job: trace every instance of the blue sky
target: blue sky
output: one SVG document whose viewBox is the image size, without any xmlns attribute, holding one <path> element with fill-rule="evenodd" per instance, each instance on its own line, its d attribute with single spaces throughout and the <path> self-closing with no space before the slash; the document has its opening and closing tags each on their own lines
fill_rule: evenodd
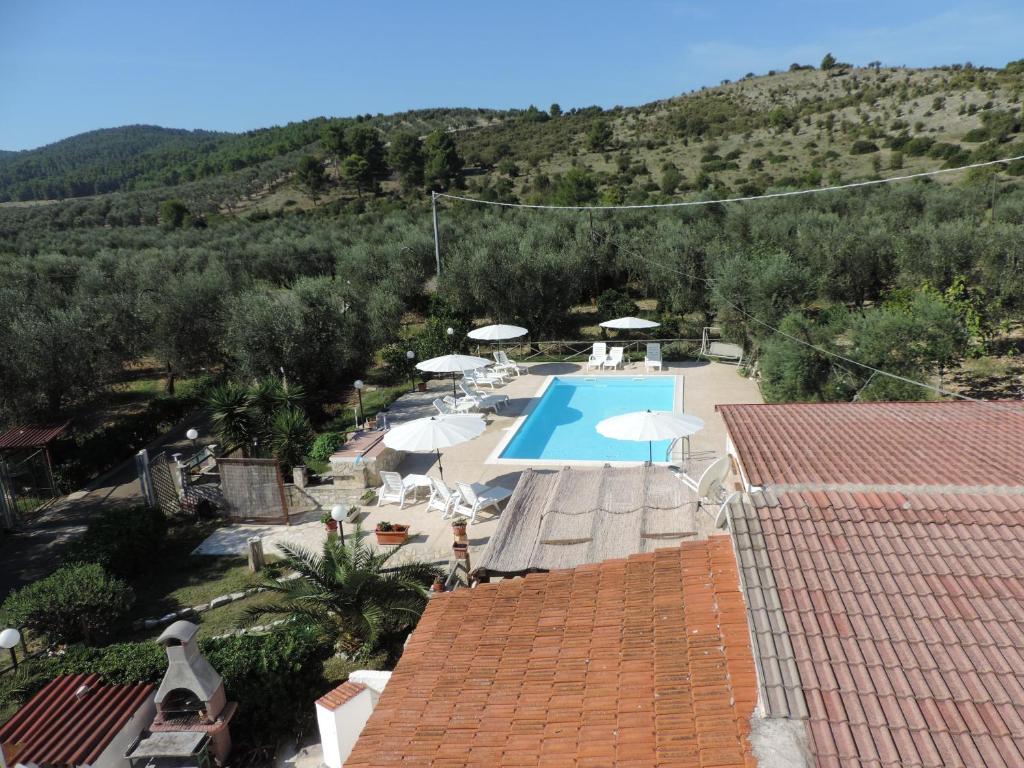
<svg viewBox="0 0 1024 768">
<path fill-rule="evenodd" d="M 337 116 L 435 106 L 544 107 L 555 101 L 564 106 L 639 104 L 753 72 L 784 68 L 794 61 L 817 64 L 827 50 L 846 61 L 920 66 L 967 61 L 995 67 L 1024 56 L 1024 1 L 950 2 L 943 0 L 846 0 L 635 2 L 571 2 L 519 0 L 515 2 L 387 2 L 216 0 L 54 2 L 49 0 L 0 0 L 0 149 L 27 149 L 90 129 L 140 122 L 183 128 L 243 130 L 323 115 Z"/>
</svg>

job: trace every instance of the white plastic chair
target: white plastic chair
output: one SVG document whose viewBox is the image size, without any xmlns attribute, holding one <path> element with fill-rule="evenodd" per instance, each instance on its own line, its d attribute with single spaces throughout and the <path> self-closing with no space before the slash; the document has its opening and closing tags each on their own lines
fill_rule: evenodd
<svg viewBox="0 0 1024 768">
<path fill-rule="evenodd" d="M 415 494 L 415 484 L 402 477 L 399 473 L 390 471 L 380 471 L 379 475 L 383 484 L 378 491 L 377 506 L 381 506 L 384 502 L 397 502 L 403 509 L 407 495 L 411 492 Z"/>
<path fill-rule="evenodd" d="M 662 355 L 660 343 L 655 342 L 651 342 L 646 345 L 647 349 L 645 359 L 645 370 L 648 371 L 652 368 L 657 368 L 660 372 L 662 369 Z"/>
<path fill-rule="evenodd" d="M 607 346 L 606 342 L 594 342 L 592 352 L 586 364 L 586 369 L 589 370 L 593 367 L 602 367 L 607 359 Z"/>
<path fill-rule="evenodd" d="M 457 384 L 465 397 L 461 398 L 460 401 L 470 402 L 471 406 L 480 409 L 491 409 L 495 411 L 504 406 L 509 399 L 507 395 L 499 394 L 488 395 L 473 389 L 470 386 L 466 381 L 461 381 Z"/>
<path fill-rule="evenodd" d="M 441 399 L 435 399 L 432 401 L 434 406 L 440 415 L 454 415 L 467 413 L 475 407 L 474 403 L 464 398 L 457 400 L 453 397 L 449 395 Z"/>
<path fill-rule="evenodd" d="M 453 491 L 444 483 L 436 479 L 431 478 L 431 491 L 427 506 L 427 511 L 434 510 L 440 511 L 443 517 L 447 517 L 451 511 L 452 507 L 458 502 L 460 497 L 458 492 Z"/>
<path fill-rule="evenodd" d="M 507 500 L 513 492 L 499 486 L 491 487 L 476 483 L 472 484 L 456 483 L 456 487 L 460 498 L 453 507 L 454 513 L 466 517 L 469 524 L 475 522 L 475 518 L 478 511 L 492 507 L 497 511 L 500 503 Z"/>
<path fill-rule="evenodd" d="M 507 353 L 502 350 L 496 350 L 493 354 L 496 364 L 496 368 L 500 371 L 510 371 L 519 376 L 529 371 L 528 369 L 509 359 Z"/>
<path fill-rule="evenodd" d="M 611 347 L 607 358 L 602 365 L 602 368 L 609 368 L 616 369 L 623 364 L 623 359 L 624 347 L 620 346 Z"/>
<path fill-rule="evenodd" d="M 477 370 L 473 371 L 463 371 L 463 379 L 475 385 L 486 385 L 494 389 L 497 385 L 506 383 L 504 378 L 497 373 L 490 371 Z"/>
</svg>

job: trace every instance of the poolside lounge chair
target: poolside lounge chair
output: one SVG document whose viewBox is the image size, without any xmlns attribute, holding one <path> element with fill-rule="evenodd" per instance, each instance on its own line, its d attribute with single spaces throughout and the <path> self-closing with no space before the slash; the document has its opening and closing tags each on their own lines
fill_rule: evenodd
<svg viewBox="0 0 1024 768">
<path fill-rule="evenodd" d="M 378 499 L 377 506 L 381 506 L 385 502 L 397 502 L 403 509 L 407 495 L 415 495 L 417 485 L 402 477 L 399 473 L 390 471 L 381 471 L 379 474 L 383 485 L 378 491 Z"/>
<path fill-rule="evenodd" d="M 476 483 L 472 484 L 456 483 L 460 499 L 453 507 L 454 513 L 466 517 L 469 523 L 475 522 L 475 518 L 478 511 L 492 506 L 497 511 L 500 503 L 507 500 L 513 492 L 499 486 L 491 487 Z"/>
<path fill-rule="evenodd" d="M 493 366 L 500 372 L 511 372 L 518 376 L 529 371 L 526 367 L 518 365 L 516 362 L 509 359 L 507 353 L 502 350 L 497 350 L 492 353 L 497 365 Z"/>
<path fill-rule="evenodd" d="M 646 345 L 647 349 L 645 359 L 645 370 L 649 371 L 652 368 L 657 368 L 659 371 L 662 370 L 662 356 L 660 343 L 655 342 L 651 342 Z"/>
<path fill-rule="evenodd" d="M 475 407 L 474 403 L 464 398 L 457 400 L 453 397 L 449 395 L 441 399 L 434 399 L 432 403 L 437 410 L 442 415 L 466 414 Z"/>
<path fill-rule="evenodd" d="M 463 371 L 463 379 L 475 385 L 487 385 L 494 389 L 497 385 L 506 383 L 503 377 L 498 372 L 479 370 L 473 371 Z"/>
<path fill-rule="evenodd" d="M 589 370 L 593 367 L 601 368 L 607 359 L 607 344 L 604 342 L 594 342 L 592 352 L 585 367 Z"/>
<path fill-rule="evenodd" d="M 467 402 L 477 409 L 493 409 L 495 412 L 506 404 L 509 399 L 507 395 L 499 394 L 495 394 L 489 395 L 472 388 L 471 384 L 465 381 L 460 381 L 458 385 L 464 396 L 458 402 Z"/>
<path fill-rule="evenodd" d="M 624 363 L 623 359 L 624 347 L 620 346 L 616 346 L 611 348 L 606 359 L 602 364 L 601 368 L 608 368 L 617 369 Z"/>
<path fill-rule="evenodd" d="M 460 497 L 458 492 L 453 491 L 443 482 L 439 480 L 431 478 L 431 492 L 427 504 L 427 511 L 434 510 L 440 511 L 443 517 L 447 517 L 451 511 L 453 506 L 459 501 Z"/>
</svg>

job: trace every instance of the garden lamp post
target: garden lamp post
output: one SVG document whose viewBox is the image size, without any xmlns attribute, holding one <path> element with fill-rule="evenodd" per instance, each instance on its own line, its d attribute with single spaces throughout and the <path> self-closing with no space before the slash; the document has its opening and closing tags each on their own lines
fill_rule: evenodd
<svg viewBox="0 0 1024 768">
<path fill-rule="evenodd" d="M 193 449 L 194 453 L 196 449 L 196 442 L 199 435 L 198 431 L 194 428 L 189 428 L 186 433 L 186 437 L 190 440 L 192 444 Z"/>
<path fill-rule="evenodd" d="M 364 382 L 361 380 L 356 380 L 353 385 L 357 392 L 358 400 L 358 416 L 356 422 L 356 427 L 360 428 L 360 422 L 364 420 L 363 402 L 361 392 L 364 386 Z"/>
<path fill-rule="evenodd" d="M 452 339 L 454 332 L 454 328 L 449 326 L 446 330 L 448 344 L 447 345 L 447 350 L 450 354 L 452 350 Z"/>
<path fill-rule="evenodd" d="M 0 648 L 6 649 L 10 652 L 13 668 L 17 669 L 17 660 L 15 651 L 15 647 L 21 642 L 21 634 L 16 628 L 8 628 L 0 632 Z"/>
<path fill-rule="evenodd" d="M 330 513 L 331 517 L 337 524 L 337 535 L 341 543 L 344 543 L 343 522 L 346 516 L 346 510 L 344 506 L 339 504 L 333 506 Z"/>
<path fill-rule="evenodd" d="M 411 391 L 415 391 L 416 387 L 415 385 L 414 372 L 413 361 L 415 358 L 415 352 L 411 350 L 406 351 L 406 356 L 408 363 L 410 367 L 410 377 Z"/>
</svg>

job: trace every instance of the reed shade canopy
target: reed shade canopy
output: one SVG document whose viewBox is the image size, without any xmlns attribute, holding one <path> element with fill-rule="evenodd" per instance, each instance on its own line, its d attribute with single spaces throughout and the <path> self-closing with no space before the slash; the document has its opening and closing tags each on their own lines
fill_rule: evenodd
<svg viewBox="0 0 1024 768">
<path fill-rule="evenodd" d="M 458 397 L 455 383 L 455 374 L 465 371 L 478 369 L 490 365 L 491 361 L 484 358 L 466 355 L 454 354 L 449 354 L 422 361 L 416 364 L 416 368 L 424 372 L 437 373 L 450 373 L 452 377 L 453 396 Z"/>
<path fill-rule="evenodd" d="M 441 458 L 441 449 L 461 444 L 477 437 L 483 432 L 486 426 L 482 417 L 478 415 L 457 414 L 459 415 L 440 415 L 422 418 L 407 422 L 394 427 L 387 432 L 383 439 L 384 445 L 397 451 L 414 452 L 436 452 L 440 477 L 443 481 L 443 468 Z"/>
<path fill-rule="evenodd" d="M 632 412 L 604 419 L 596 425 L 596 430 L 605 437 L 620 440 L 645 441 L 649 442 L 649 462 L 653 461 L 653 441 L 688 437 L 702 430 L 705 425 L 702 419 L 691 415 L 662 411 L 645 410 Z"/>
</svg>

